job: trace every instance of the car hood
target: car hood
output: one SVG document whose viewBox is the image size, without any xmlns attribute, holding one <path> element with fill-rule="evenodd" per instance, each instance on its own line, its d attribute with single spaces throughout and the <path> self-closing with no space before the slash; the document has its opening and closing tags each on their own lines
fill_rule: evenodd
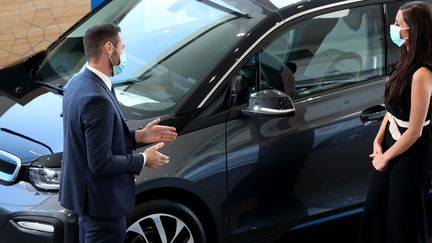
<svg viewBox="0 0 432 243">
<path fill-rule="evenodd" d="M 24 105 L 15 102 L 5 96 L 0 96 L 0 149 L 21 158 L 23 164 L 28 163 L 43 155 L 54 153 L 62 151 L 63 141 L 62 119 L 61 116 L 62 96 L 48 92 L 36 97 Z"/>
</svg>

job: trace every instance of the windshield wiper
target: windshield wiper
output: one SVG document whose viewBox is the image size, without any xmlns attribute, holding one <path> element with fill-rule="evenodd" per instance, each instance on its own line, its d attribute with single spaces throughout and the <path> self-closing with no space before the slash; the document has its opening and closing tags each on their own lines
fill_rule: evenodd
<svg viewBox="0 0 432 243">
<path fill-rule="evenodd" d="M 240 10 L 234 10 L 236 9 L 226 7 L 211 0 L 197 0 L 195 1 L 201 2 L 209 6 L 222 11 L 225 12 L 236 15 L 236 16 L 241 17 L 250 18 L 250 16 L 248 14 L 240 12 Z"/>
<path fill-rule="evenodd" d="M 46 82 L 36 81 L 35 82 L 35 83 L 53 90 L 56 91 L 57 94 L 62 95 L 64 94 L 64 89 L 60 87 L 55 86 Z"/>
</svg>

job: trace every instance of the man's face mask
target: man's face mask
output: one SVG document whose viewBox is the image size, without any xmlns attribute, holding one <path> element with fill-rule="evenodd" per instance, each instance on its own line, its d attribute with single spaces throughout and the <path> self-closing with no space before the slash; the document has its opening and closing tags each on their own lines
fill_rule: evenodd
<svg viewBox="0 0 432 243">
<path fill-rule="evenodd" d="M 405 43 L 408 38 L 404 38 L 404 39 L 400 37 L 400 31 L 403 29 L 409 29 L 409 27 L 405 28 L 402 28 L 398 26 L 394 25 L 390 25 L 390 35 L 391 39 L 396 45 L 400 47 Z"/>
<path fill-rule="evenodd" d="M 110 60 L 112 64 L 113 70 L 113 76 L 119 75 L 124 69 L 126 66 L 127 59 L 126 54 L 124 51 L 120 56 L 119 54 L 115 47 L 111 44 L 116 53 L 119 55 L 120 63 L 117 65 L 116 66 L 112 59 L 110 55 L 109 56 Z"/>
</svg>

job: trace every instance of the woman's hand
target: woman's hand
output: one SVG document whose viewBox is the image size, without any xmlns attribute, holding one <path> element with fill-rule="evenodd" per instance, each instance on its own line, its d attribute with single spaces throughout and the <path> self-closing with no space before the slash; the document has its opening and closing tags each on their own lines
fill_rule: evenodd
<svg viewBox="0 0 432 243">
<path fill-rule="evenodd" d="M 381 144 L 381 141 L 377 140 L 378 139 L 375 139 L 373 145 L 373 152 L 370 156 L 370 157 L 374 154 L 382 154 L 383 152 Z"/>
<path fill-rule="evenodd" d="M 372 163 L 374 167 L 377 171 L 381 171 L 381 172 L 385 170 L 388 164 L 388 159 L 384 156 L 381 144 L 381 142 L 376 139 L 374 140 L 373 149 L 373 153 L 369 155 L 373 160 L 372 159 Z"/>
<path fill-rule="evenodd" d="M 381 172 L 385 170 L 388 164 L 388 160 L 385 158 L 384 154 L 376 154 L 371 156 L 373 159 L 372 163 L 374 167 L 376 170 Z"/>
</svg>

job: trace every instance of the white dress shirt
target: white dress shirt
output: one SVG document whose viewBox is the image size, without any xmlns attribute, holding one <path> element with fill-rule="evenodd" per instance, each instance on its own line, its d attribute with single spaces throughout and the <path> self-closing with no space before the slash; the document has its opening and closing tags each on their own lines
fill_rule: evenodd
<svg viewBox="0 0 432 243">
<path fill-rule="evenodd" d="M 99 77 L 101 78 L 101 79 L 108 88 L 111 91 L 112 82 L 107 75 L 106 75 L 100 71 L 94 68 L 89 65 L 87 65 L 87 69 L 88 69 L 94 73 Z"/>
</svg>

